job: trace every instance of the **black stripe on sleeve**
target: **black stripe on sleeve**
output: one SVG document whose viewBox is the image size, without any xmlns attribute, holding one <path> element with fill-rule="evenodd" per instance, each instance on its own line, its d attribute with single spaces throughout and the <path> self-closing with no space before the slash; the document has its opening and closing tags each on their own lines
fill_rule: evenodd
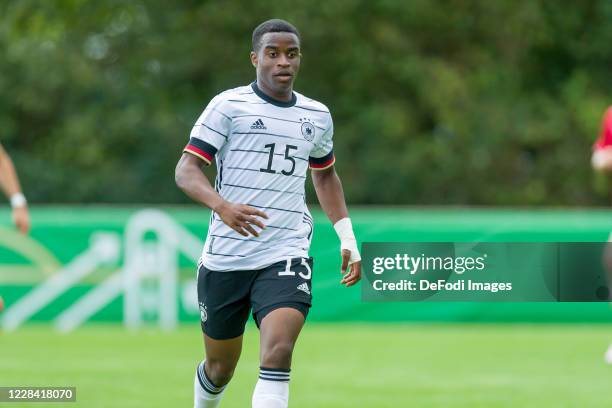
<svg viewBox="0 0 612 408">
<path fill-rule="evenodd" d="M 217 151 L 217 148 L 216 148 L 212 145 L 202 140 L 197 138 L 191 137 L 189 141 L 189 145 L 193 146 L 200 150 L 205 152 L 214 157 Z"/>
<path fill-rule="evenodd" d="M 334 155 L 333 150 L 326 155 L 322 157 L 318 158 L 313 157 L 309 157 L 309 164 L 313 167 L 317 167 L 324 166 L 330 163 L 333 159 Z"/>
</svg>

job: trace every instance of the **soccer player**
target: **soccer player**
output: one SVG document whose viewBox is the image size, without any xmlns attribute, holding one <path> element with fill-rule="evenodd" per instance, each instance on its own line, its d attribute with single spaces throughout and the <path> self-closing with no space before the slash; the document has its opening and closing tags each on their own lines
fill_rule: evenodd
<svg viewBox="0 0 612 408">
<path fill-rule="evenodd" d="M 604 173 L 609 176 L 612 175 L 612 106 L 606 110 L 603 119 L 600 134 L 593 147 L 593 151 L 591 163 L 593 167 L 596 171 Z M 603 262 L 608 275 L 608 282 L 612 284 L 612 234 L 610 234 L 604 256 Z M 612 365 L 612 343 L 608 348 L 604 356 L 605 362 Z"/>
<path fill-rule="evenodd" d="M 197 368 L 194 383 L 194 407 L 199 408 L 217 407 L 232 376 L 240 355 L 245 324 L 251 311 L 260 332 L 260 374 L 252 398 L 252 408 L 287 408 L 292 352 L 311 305 L 313 262 L 308 253 L 313 231 L 313 219 L 305 203 L 304 187 L 308 167 L 312 170 L 312 177 L 318 199 L 340 238 L 343 276 L 340 282 L 348 287 L 358 282 L 361 276 L 360 256 L 345 202 L 340 180 L 334 169 L 332 117 L 325 105 L 293 91 L 293 84 L 300 66 L 300 35 L 297 29 L 286 21 L 275 19 L 260 24 L 253 32 L 250 59 L 256 71 L 256 82 L 226 91 L 213 98 L 196 122 L 176 169 L 176 184 L 195 201 L 212 209 L 208 234 L 198 268 L 198 296 L 206 357 Z M 202 171 L 202 167 L 209 164 L 216 159 L 217 172 L 214 189 Z"/>
</svg>

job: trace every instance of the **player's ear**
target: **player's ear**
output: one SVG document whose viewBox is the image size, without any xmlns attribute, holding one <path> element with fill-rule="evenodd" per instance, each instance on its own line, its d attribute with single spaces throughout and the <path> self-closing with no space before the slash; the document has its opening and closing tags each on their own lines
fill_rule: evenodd
<svg viewBox="0 0 612 408">
<path fill-rule="evenodd" d="M 256 68 L 257 66 L 257 54 L 253 51 L 250 52 L 250 57 L 252 65 Z"/>
</svg>

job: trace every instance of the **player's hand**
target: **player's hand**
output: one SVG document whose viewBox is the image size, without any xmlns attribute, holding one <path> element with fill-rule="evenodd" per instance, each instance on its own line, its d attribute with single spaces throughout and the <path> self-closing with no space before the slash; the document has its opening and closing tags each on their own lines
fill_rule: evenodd
<svg viewBox="0 0 612 408">
<path fill-rule="evenodd" d="M 265 226 L 257 217 L 268 219 L 268 216 L 264 212 L 250 206 L 242 204 L 237 204 L 226 201 L 215 210 L 219 215 L 225 224 L 243 236 L 248 237 L 249 233 L 258 238 L 259 232 L 252 226 L 256 226 L 263 230 Z"/>
<path fill-rule="evenodd" d="M 13 221 L 15 225 L 21 233 L 26 234 L 30 231 L 30 219 L 27 207 L 19 207 L 13 209 L 12 214 Z"/>
<path fill-rule="evenodd" d="M 341 253 L 342 254 L 342 258 L 341 273 L 344 275 L 340 283 L 348 287 L 349 287 L 357 283 L 361 278 L 361 261 L 356 261 L 350 264 L 349 264 L 351 252 L 347 249 L 343 249 Z"/>
</svg>

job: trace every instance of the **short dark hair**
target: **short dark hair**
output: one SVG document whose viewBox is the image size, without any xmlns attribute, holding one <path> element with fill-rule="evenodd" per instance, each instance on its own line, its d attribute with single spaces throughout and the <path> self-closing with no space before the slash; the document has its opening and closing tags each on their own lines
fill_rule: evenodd
<svg viewBox="0 0 612 408">
<path fill-rule="evenodd" d="M 296 27 L 284 20 L 278 19 L 272 19 L 264 22 L 257 26 L 254 30 L 252 36 L 252 47 L 253 51 L 257 52 L 261 45 L 261 39 L 265 33 L 269 33 L 286 32 L 295 34 L 301 42 L 300 35 Z"/>
</svg>

